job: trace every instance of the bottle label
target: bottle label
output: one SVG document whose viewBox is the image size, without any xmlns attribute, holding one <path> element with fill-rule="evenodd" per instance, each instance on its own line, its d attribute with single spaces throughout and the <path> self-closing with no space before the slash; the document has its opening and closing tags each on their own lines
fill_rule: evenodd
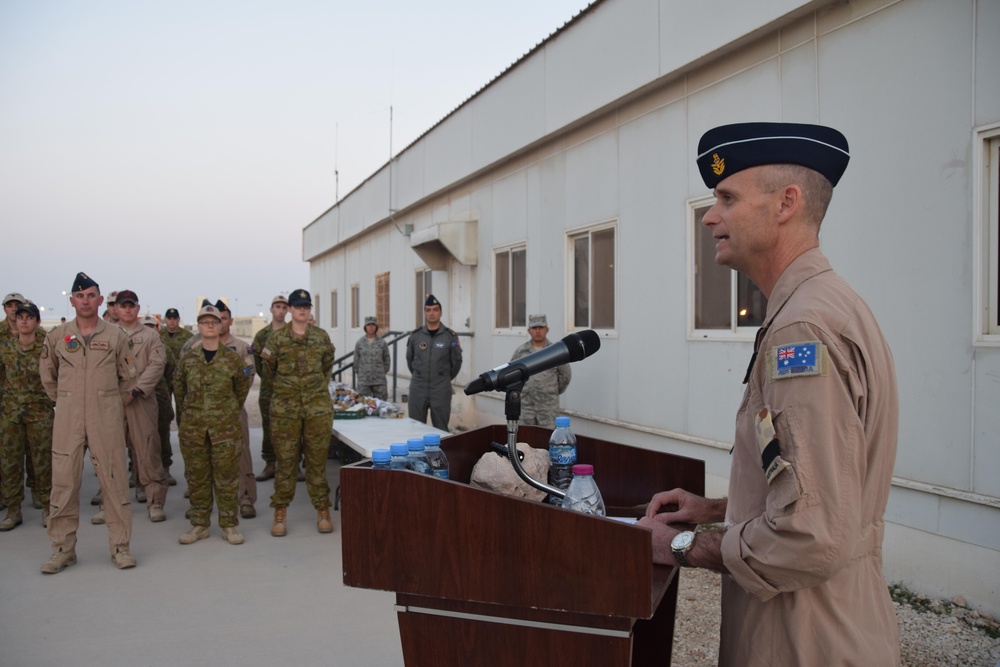
<svg viewBox="0 0 1000 667">
<path fill-rule="evenodd" d="M 448 471 L 449 472 L 447 468 L 439 468 L 437 469 L 433 469 L 433 476 L 443 479 L 449 479 Z"/>
<path fill-rule="evenodd" d="M 571 446 L 566 446 L 552 445 L 549 449 L 551 461 L 560 465 L 570 465 L 576 463 L 576 448 Z"/>
</svg>

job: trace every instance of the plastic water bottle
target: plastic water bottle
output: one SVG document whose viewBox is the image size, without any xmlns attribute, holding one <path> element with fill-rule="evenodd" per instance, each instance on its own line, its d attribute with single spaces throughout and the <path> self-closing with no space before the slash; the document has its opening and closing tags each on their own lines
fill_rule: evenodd
<svg viewBox="0 0 1000 667">
<path fill-rule="evenodd" d="M 422 474 L 431 474 L 431 470 L 429 462 L 425 452 L 423 438 L 412 438 L 407 441 L 409 464 L 409 469 Z"/>
<path fill-rule="evenodd" d="M 570 429 L 570 417 L 561 416 L 556 418 L 556 428 L 550 437 L 549 446 L 550 465 L 548 476 L 548 481 L 550 485 L 563 490 L 568 489 L 573 477 L 572 468 L 577 459 L 577 439 Z M 550 499 L 553 504 L 560 505 L 561 499 L 552 495 Z"/>
<path fill-rule="evenodd" d="M 372 469 L 391 469 L 391 454 L 389 449 L 381 448 L 372 451 Z"/>
<path fill-rule="evenodd" d="M 423 439 L 425 451 L 431 470 L 431 474 L 438 478 L 449 479 L 449 465 L 447 457 L 440 447 L 440 443 L 441 439 L 439 434 L 424 434 Z"/>
<path fill-rule="evenodd" d="M 409 469 L 409 451 L 406 443 L 394 443 L 390 445 L 390 453 L 391 457 L 390 464 L 390 468 L 395 470 L 400 469 L 404 470 Z"/>
<path fill-rule="evenodd" d="M 563 508 L 583 513 L 602 517 L 606 515 L 606 509 L 601 493 L 594 480 L 594 470 L 592 465 L 586 464 L 577 464 L 572 467 L 573 478 L 567 490 L 567 494 L 561 503 Z"/>
</svg>

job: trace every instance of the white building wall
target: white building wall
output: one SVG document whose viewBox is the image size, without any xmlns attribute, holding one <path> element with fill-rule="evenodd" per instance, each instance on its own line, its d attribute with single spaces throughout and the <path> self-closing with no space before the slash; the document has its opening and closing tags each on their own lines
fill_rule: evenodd
<svg viewBox="0 0 1000 667">
<path fill-rule="evenodd" d="M 845 131 L 853 156 L 824 224 L 821 244 L 835 267 L 869 303 L 893 348 L 901 391 L 901 429 L 885 549 L 887 576 L 932 594 L 964 594 L 974 605 L 1000 614 L 1000 409 L 1000 344 L 976 343 L 973 256 L 982 250 L 975 231 L 976 128 L 1000 122 L 1000 83 L 986 63 L 999 62 L 1000 3 L 987 1 L 875 0 L 829 4 L 606 0 L 535 51 L 402 153 L 393 163 L 391 198 L 387 167 L 304 230 L 304 255 L 312 264 L 313 290 L 340 292 L 341 326 L 331 333 L 340 353 L 351 348 L 360 331 L 346 331 L 350 283 L 360 282 L 364 307 L 373 310 L 374 274 L 391 270 L 393 329 L 414 327 L 414 271 L 423 265 L 400 229 L 425 230 L 438 223 L 477 220 L 478 263 L 434 273 L 434 291 L 444 304 L 444 323 L 476 336 L 462 339 L 466 361 L 457 381 L 452 427 L 467 428 L 503 421 L 502 396 L 463 397 L 460 389 L 477 374 L 508 359 L 526 333 L 493 331 L 493 251 L 521 242 L 527 246 L 527 311 L 548 314 L 552 339 L 563 336 L 570 320 L 566 233 L 598 223 L 617 225 L 617 329 L 603 339 L 600 353 L 574 367 L 574 380 L 561 402 L 579 433 L 705 459 L 710 493 L 724 494 L 736 412 L 753 337 L 700 341 L 689 334 L 690 260 L 686 202 L 708 194 L 692 160 L 700 134 L 715 125 L 746 120 L 821 122 Z"/>
</svg>

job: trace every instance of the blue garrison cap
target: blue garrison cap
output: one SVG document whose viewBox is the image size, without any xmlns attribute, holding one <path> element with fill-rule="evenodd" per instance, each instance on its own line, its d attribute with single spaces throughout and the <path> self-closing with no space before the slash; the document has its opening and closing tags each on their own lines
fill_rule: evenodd
<svg viewBox="0 0 1000 667">
<path fill-rule="evenodd" d="M 706 186 L 713 189 L 724 179 L 747 168 L 770 164 L 796 164 L 815 170 L 836 186 L 847 167 L 850 156 L 847 140 L 841 132 L 829 127 L 807 124 L 754 122 L 720 126 L 706 132 L 698 144 L 697 165 Z"/>
</svg>

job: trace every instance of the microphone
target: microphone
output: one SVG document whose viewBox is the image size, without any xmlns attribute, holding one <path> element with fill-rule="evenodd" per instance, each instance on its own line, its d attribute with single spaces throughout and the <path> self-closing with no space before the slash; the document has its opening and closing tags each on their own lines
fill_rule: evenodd
<svg viewBox="0 0 1000 667">
<path fill-rule="evenodd" d="M 467 385 L 464 392 L 467 396 L 486 391 L 505 391 L 510 387 L 524 382 L 533 375 L 564 364 L 578 361 L 592 355 L 600 349 L 600 338 L 594 330 L 584 330 L 567 336 L 560 341 L 517 360 L 506 363 L 482 374 Z"/>
</svg>

